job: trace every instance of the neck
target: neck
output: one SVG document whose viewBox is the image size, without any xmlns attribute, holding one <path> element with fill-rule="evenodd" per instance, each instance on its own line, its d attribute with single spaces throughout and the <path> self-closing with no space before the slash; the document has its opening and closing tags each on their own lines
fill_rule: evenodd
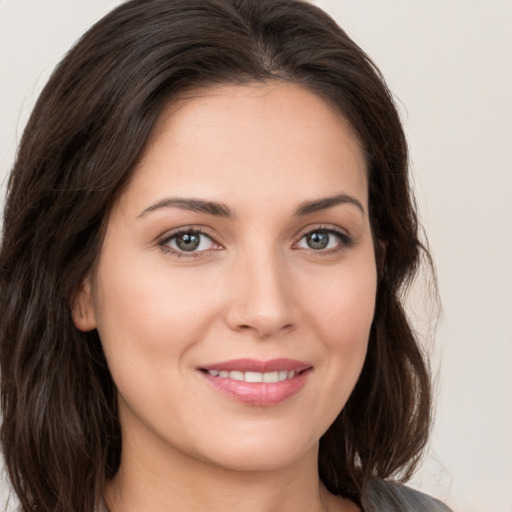
<svg viewBox="0 0 512 512">
<path fill-rule="evenodd" d="M 123 444 L 123 455 L 118 475 L 107 485 L 106 502 L 110 512 L 151 512 L 155 511 L 192 512 L 200 511 L 223 512 L 230 510 L 241 512 L 317 512 L 354 510 L 348 501 L 331 496 L 318 478 L 317 465 L 317 445 L 292 467 L 254 471 L 240 471 L 228 469 L 177 452 L 170 458 L 140 456 L 140 451 L 133 458 L 129 445 Z"/>
</svg>

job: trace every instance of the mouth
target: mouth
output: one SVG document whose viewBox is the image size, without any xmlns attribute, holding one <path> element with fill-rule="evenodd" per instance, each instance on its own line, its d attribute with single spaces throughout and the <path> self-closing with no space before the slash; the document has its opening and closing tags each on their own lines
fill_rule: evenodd
<svg viewBox="0 0 512 512">
<path fill-rule="evenodd" d="M 214 377 L 222 379 L 232 379 L 234 380 L 252 383 L 275 383 L 291 379 L 307 370 L 303 370 L 299 372 L 293 370 L 289 371 L 285 370 L 281 370 L 272 372 L 256 372 L 248 371 L 244 372 L 236 370 L 232 371 L 205 370 L 201 370 Z"/>
<path fill-rule="evenodd" d="M 266 361 L 261 361 L 249 359 L 239 359 L 210 365 L 198 368 L 213 388 L 232 399 L 245 404 L 260 406 L 275 405 L 298 393 L 306 385 L 307 377 L 313 369 L 312 364 L 290 359 L 277 359 Z"/>
</svg>

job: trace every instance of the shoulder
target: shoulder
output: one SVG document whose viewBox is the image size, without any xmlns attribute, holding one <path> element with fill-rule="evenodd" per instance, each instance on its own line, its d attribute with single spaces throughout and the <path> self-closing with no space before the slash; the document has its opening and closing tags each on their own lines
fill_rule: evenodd
<svg viewBox="0 0 512 512">
<path fill-rule="evenodd" d="M 375 479 L 370 481 L 364 486 L 361 499 L 364 512 L 451 512 L 449 508 L 439 501 L 425 494 L 400 484 Z"/>
</svg>

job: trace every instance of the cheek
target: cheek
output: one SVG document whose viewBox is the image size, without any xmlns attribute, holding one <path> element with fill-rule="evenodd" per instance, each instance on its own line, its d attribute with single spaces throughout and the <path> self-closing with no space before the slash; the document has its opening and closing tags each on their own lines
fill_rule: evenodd
<svg viewBox="0 0 512 512">
<path fill-rule="evenodd" d="M 202 283 L 182 274 L 175 273 L 169 277 L 170 272 L 148 266 L 138 268 L 132 261 L 129 272 L 116 265 L 105 265 L 99 269 L 96 299 L 98 331 L 113 380 L 118 390 L 124 425 L 133 425 L 131 417 L 153 418 L 150 423 L 159 424 L 155 417 L 155 411 L 168 411 L 168 415 L 162 414 L 162 422 L 167 429 L 171 423 L 170 415 L 181 412 L 180 405 L 190 400 L 191 393 L 187 386 L 191 363 L 191 356 L 204 338 L 212 315 L 215 310 L 215 296 L 198 290 Z"/>
<path fill-rule="evenodd" d="M 145 371 L 150 373 L 170 362 L 175 366 L 174 370 L 179 369 L 188 350 L 202 338 L 208 317 L 215 309 L 215 296 L 202 290 L 203 282 L 184 273 L 174 273 L 146 265 L 137 265 L 136 260 L 129 263 L 129 271 L 121 266 L 123 261 L 120 257 L 114 265 L 105 260 L 98 272 L 95 299 L 98 330 L 112 374 L 130 373 L 135 365 L 139 370 L 134 375 L 140 375 Z"/>
<path fill-rule="evenodd" d="M 349 345 L 352 341 L 357 345 L 362 339 L 367 340 L 374 314 L 377 283 L 376 265 L 373 257 L 369 256 L 364 259 L 354 261 L 354 264 L 344 266 L 324 277 L 323 282 L 308 294 L 308 311 L 317 328 L 323 330 L 328 338 L 334 342 L 338 339 L 341 344 L 344 339 Z"/>
<path fill-rule="evenodd" d="M 370 331 L 374 316 L 377 280 L 374 258 L 369 255 L 366 259 L 356 261 L 354 265 L 348 265 L 335 272 L 310 294 L 307 303 L 308 322 L 323 340 L 323 344 L 318 346 L 318 350 L 327 350 L 329 357 L 323 359 L 329 378 L 329 388 L 336 391 L 333 396 L 338 396 L 341 400 L 337 407 L 342 407 L 356 383 L 365 360 Z"/>
<path fill-rule="evenodd" d="M 320 378 L 315 393 L 314 407 L 311 413 L 311 421 L 318 422 L 319 427 L 315 432 L 320 438 L 334 421 L 344 407 L 357 382 L 366 357 L 369 336 L 374 314 L 376 290 L 376 274 L 374 260 L 370 257 L 365 265 L 347 265 L 336 270 L 331 269 L 329 277 L 324 279 L 318 275 L 317 286 L 307 294 L 303 294 L 302 299 L 309 334 L 317 340 L 315 344 L 318 362 L 317 374 Z"/>
</svg>

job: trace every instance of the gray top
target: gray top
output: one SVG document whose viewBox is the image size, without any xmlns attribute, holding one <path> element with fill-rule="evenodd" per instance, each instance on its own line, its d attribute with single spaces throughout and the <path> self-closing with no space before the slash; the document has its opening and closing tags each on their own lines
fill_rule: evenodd
<svg viewBox="0 0 512 512">
<path fill-rule="evenodd" d="M 364 512 L 453 512 L 448 507 L 437 500 L 425 494 L 405 486 L 392 483 L 381 480 L 373 480 L 365 486 L 362 496 L 362 503 Z M 106 506 L 102 503 L 97 512 L 108 512 Z"/>
<path fill-rule="evenodd" d="M 362 503 L 364 512 L 452 512 L 449 508 L 439 501 L 425 494 L 405 486 L 375 479 L 368 483 L 363 490 L 362 497 Z"/>
</svg>

